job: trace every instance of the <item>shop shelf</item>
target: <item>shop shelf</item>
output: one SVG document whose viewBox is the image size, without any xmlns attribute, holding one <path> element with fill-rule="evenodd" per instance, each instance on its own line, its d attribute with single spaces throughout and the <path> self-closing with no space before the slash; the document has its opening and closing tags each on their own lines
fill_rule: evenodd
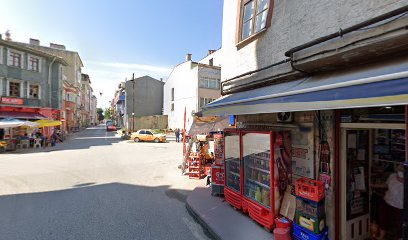
<svg viewBox="0 0 408 240">
<path fill-rule="evenodd" d="M 258 185 L 265 188 L 270 189 L 270 186 L 264 184 L 254 180 L 248 178 L 247 180 L 250 182 Z"/>
<path fill-rule="evenodd" d="M 246 166 L 249 168 L 254 169 L 265 173 L 270 174 L 270 170 L 268 170 L 256 167 L 249 165 Z"/>
<path fill-rule="evenodd" d="M 237 173 L 230 171 L 229 173 L 238 177 L 240 177 L 240 175 L 241 174 Z"/>
</svg>

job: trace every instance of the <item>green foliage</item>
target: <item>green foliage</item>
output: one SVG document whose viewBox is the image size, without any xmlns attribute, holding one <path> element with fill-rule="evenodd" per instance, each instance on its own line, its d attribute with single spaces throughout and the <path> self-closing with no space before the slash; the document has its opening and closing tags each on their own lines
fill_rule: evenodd
<svg viewBox="0 0 408 240">
<path fill-rule="evenodd" d="M 104 112 L 102 108 L 97 108 L 96 111 L 98 115 L 98 120 L 100 121 L 104 120 L 104 116 L 103 112 Z"/>
<path fill-rule="evenodd" d="M 104 114 L 104 118 L 107 119 L 111 119 L 112 117 L 111 109 L 107 108 L 105 108 Z"/>
</svg>

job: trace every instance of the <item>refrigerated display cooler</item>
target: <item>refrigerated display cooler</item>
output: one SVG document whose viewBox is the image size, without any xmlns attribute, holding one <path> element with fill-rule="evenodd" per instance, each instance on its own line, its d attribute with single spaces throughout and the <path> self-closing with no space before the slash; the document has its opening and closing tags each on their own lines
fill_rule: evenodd
<svg viewBox="0 0 408 240">
<path fill-rule="evenodd" d="M 225 139 L 224 146 L 225 147 L 224 154 L 225 159 L 224 163 L 225 171 L 225 183 L 224 194 L 226 201 L 236 208 L 241 210 L 242 206 L 242 202 L 241 199 L 242 195 L 241 188 L 242 183 L 241 182 L 241 162 L 240 131 L 230 130 L 224 132 Z"/>
<path fill-rule="evenodd" d="M 224 191 L 228 193 L 225 200 L 235 207 L 241 209 L 244 213 L 248 213 L 250 217 L 268 229 L 274 228 L 274 218 L 278 216 L 282 199 L 287 185 L 291 183 L 291 139 L 290 131 L 263 132 L 257 131 L 236 131 L 226 132 L 225 145 L 226 181 L 226 187 Z M 232 154 L 232 150 L 239 152 L 239 156 Z M 239 146 L 239 150 L 234 150 L 233 146 Z M 238 137 L 239 143 L 236 142 Z"/>
</svg>

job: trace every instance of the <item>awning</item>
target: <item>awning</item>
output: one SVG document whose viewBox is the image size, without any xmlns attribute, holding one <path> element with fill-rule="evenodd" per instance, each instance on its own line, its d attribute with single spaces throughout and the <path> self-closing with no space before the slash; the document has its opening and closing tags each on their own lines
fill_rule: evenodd
<svg viewBox="0 0 408 240">
<path fill-rule="evenodd" d="M 223 129 L 228 128 L 229 126 L 229 118 L 227 117 L 212 117 L 210 120 L 210 117 L 196 117 L 193 122 L 193 123 L 188 132 L 189 137 L 190 136 L 195 136 L 199 134 L 209 134 L 210 132 L 223 131 Z"/>
<path fill-rule="evenodd" d="M 0 111 L 0 118 L 7 118 L 26 119 L 31 119 L 36 120 L 41 119 L 45 119 L 46 117 L 39 113 L 33 112 L 25 112 L 7 111 Z"/>
<path fill-rule="evenodd" d="M 39 120 L 35 122 L 39 124 L 39 127 L 47 127 L 58 126 L 62 125 L 62 122 L 60 121 L 51 120 L 47 119 L 41 119 L 43 120 Z"/>
<path fill-rule="evenodd" d="M 403 59 L 396 59 L 391 62 L 385 63 L 379 63 L 350 70 L 339 71 L 316 75 L 306 78 L 284 83 L 278 84 L 225 96 L 207 105 L 203 109 L 203 116 L 219 116 L 249 114 L 283 112 L 351 108 L 398 105 L 408 105 L 408 58 Z"/>
<path fill-rule="evenodd" d="M 0 119 L 0 128 L 6 128 L 23 127 L 31 127 L 31 128 L 39 126 L 40 125 L 34 122 L 26 121 L 24 121 L 12 118 L 7 118 L 5 119 Z"/>
</svg>

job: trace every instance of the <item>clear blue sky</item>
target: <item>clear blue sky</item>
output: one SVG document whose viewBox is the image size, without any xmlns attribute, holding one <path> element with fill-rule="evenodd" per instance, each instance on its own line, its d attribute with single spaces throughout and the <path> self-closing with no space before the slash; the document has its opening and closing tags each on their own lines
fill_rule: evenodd
<svg viewBox="0 0 408 240">
<path fill-rule="evenodd" d="M 4 33 L 8 28 L 11 33 L 11 38 L 15 41 L 28 42 L 29 37 L 39 39 L 42 45 L 47 45 L 51 42 L 65 45 L 67 49 L 79 52 L 85 66 L 83 72 L 90 75 L 93 89 L 98 98 L 98 105 L 105 108 L 113 97 L 114 89 L 126 77 L 130 78 L 133 72 L 136 76 L 149 75 L 158 78 L 167 78 L 172 68 L 184 60 L 187 52 L 193 54 L 193 60 L 198 60 L 204 57 L 209 49 L 217 49 L 221 47 L 222 17 L 223 0 L 159 0 L 155 1 L 137 0 L 66 0 L 62 1 L 48 0 L 7 0 L 1 2 L 0 27 L 0 33 Z M 98 93 L 103 92 L 102 98 Z"/>
</svg>

